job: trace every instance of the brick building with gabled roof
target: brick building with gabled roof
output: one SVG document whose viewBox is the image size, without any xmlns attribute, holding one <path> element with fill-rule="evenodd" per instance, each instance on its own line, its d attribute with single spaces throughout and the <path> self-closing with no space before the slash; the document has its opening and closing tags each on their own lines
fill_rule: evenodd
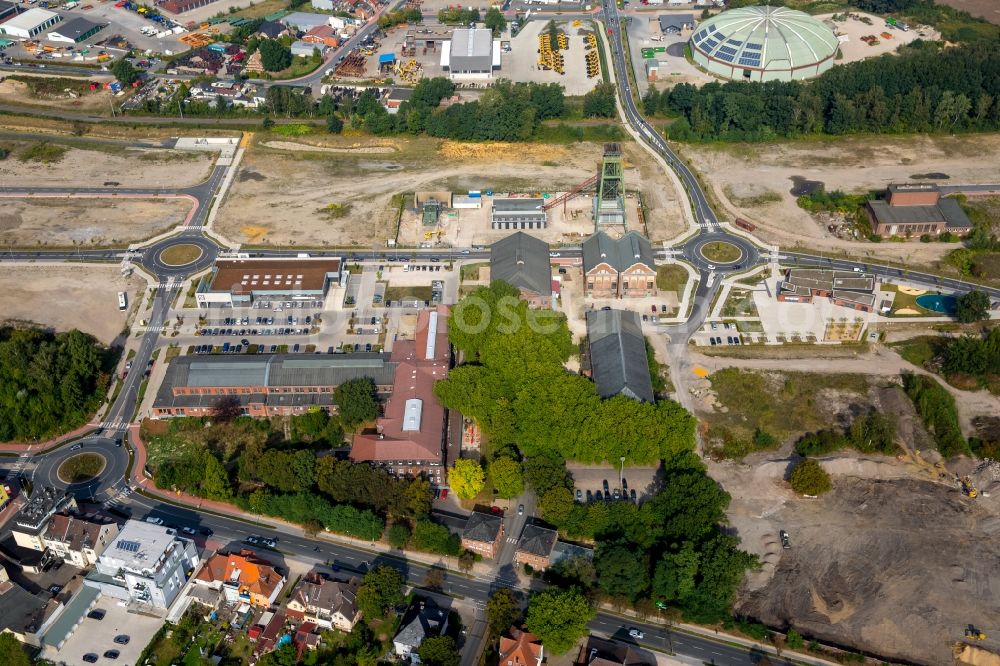
<svg viewBox="0 0 1000 666">
<path fill-rule="evenodd" d="M 470 514 L 461 538 L 461 544 L 462 548 L 476 552 L 487 558 L 492 558 L 496 556 L 498 547 L 504 533 L 503 520 L 502 515 L 477 509 Z"/>
<path fill-rule="evenodd" d="M 648 239 L 634 231 L 629 231 L 616 241 L 603 231 L 598 231 L 582 243 L 584 282 L 584 295 L 596 298 L 619 298 L 656 296 L 656 267 L 651 245 Z"/>
<path fill-rule="evenodd" d="M 394 345 L 390 360 L 396 364 L 391 395 L 386 402 L 383 416 L 378 419 L 374 431 L 367 431 L 354 437 L 350 454 L 351 461 L 379 464 L 400 477 L 427 476 L 433 485 L 440 486 L 444 483 L 443 472 L 446 461 L 446 445 L 447 413 L 432 392 L 434 383 L 447 377 L 451 362 L 451 354 L 447 331 L 449 310 L 446 306 L 440 305 L 433 309 L 419 311 L 415 340 L 398 340 Z"/>
<path fill-rule="evenodd" d="M 544 660 L 544 650 L 539 638 L 526 630 L 512 626 L 504 636 L 500 636 L 498 666 L 541 666 Z"/>
</svg>

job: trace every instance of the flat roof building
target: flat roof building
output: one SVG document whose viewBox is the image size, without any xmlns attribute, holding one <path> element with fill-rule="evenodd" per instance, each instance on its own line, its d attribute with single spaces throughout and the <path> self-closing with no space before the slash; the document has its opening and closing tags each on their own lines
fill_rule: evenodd
<svg viewBox="0 0 1000 666">
<path fill-rule="evenodd" d="M 604 398 L 620 395 L 645 402 L 654 402 L 654 398 L 645 343 L 638 314 L 630 310 L 589 310 L 586 317 L 592 375 L 599 395 Z"/>
<path fill-rule="evenodd" d="M 533 307 L 540 308 L 551 308 L 553 296 L 551 268 L 549 254 L 549 245 L 544 241 L 519 231 L 492 244 L 490 248 L 490 281 L 500 280 L 512 285 L 521 292 L 521 297 Z"/>
<path fill-rule="evenodd" d="M 105 27 L 105 24 L 97 23 L 81 17 L 77 17 L 59 25 L 48 33 L 48 40 L 53 41 L 72 43 L 80 43 L 95 35 Z"/>
<path fill-rule="evenodd" d="M 31 544 L 18 538 L 17 534 L 40 534 L 46 527 L 50 518 L 56 513 L 62 511 L 75 511 L 78 507 L 73 495 L 63 490 L 58 490 L 52 487 L 40 487 L 35 489 L 29 501 L 21 509 L 15 518 L 14 522 L 20 529 L 14 532 L 16 543 L 22 547 L 33 548 L 35 547 Z"/>
<path fill-rule="evenodd" d="M 678 33 L 687 30 L 693 30 L 695 25 L 695 19 L 693 14 L 675 14 L 662 14 L 657 17 L 661 33 L 668 35 Z"/>
<path fill-rule="evenodd" d="M 914 184 L 893 184 L 888 186 L 885 200 L 868 201 L 866 207 L 873 233 L 884 238 L 929 235 L 936 236 L 946 232 L 962 234 L 971 231 L 972 223 L 957 200 L 952 198 L 942 198 L 938 185 L 918 183 Z"/>
<path fill-rule="evenodd" d="M 0 25 L 0 34 L 27 39 L 33 38 L 63 19 L 60 15 L 48 10 L 39 8 L 32 8 L 20 14 L 16 14 Z"/>
<path fill-rule="evenodd" d="M 170 362 L 153 404 L 152 413 L 154 418 L 211 415 L 221 396 L 236 396 L 245 415 L 259 417 L 301 414 L 316 408 L 335 411 L 333 393 L 337 386 L 351 379 L 371 378 L 380 391 L 387 392 L 392 384 L 395 364 L 390 362 L 388 353 L 360 353 L 311 355 L 295 354 L 178 356 Z"/>
<path fill-rule="evenodd" d="M 450 78 L 491 78 L 495 69 L 499 69 L 501 65 L 501 50 L 493 39 L 492 30 L 483 28 L 458 28 L 453 31 L 451 40 L 444 42 L 440 63 L 443 69 L 449 72 Z"/>
<path fill-rule="evenodd" d="M 98 559 L 95 571 L 86 577 L 85 584 L 99 589 L 102 593 L 115 598 L 162 610 L 169 608 L 200 563 L 198 552 L 193 541 L 179 537 L 174 530 L 143 521 L 129 520 L 124 526 L 116 538 Z"/>
<path fill-rule="evenodd" d="M 279 19 L 282 24 L 289 27 L 294 27 L 302 31 L 307 31 L 315 27 L 323 25 L 329 25 L 329 15 L 304 12 L 293 12 Z"/>
<path fill-rule="evenodd" d="M 197 289 L 196 296 L 198 308 L 221 307 L 247 307 L 259 299 L 296 301 L 319 300 L 325 298 L 331 285 L 346 286 L 348 277 L 340 258 L 318 257 L 285 258 L 255 259 L 221 259 L 217 261 L 210 275 L 202 279 Z"/>
<path fill-rule="evenodd" d="M 547 214 L 544 208 L 545 201 L 540 198 L 494 198 L 492 202 L 491 215 L 491 225 L 493 229 L 542 229 L 546 227 Z"/>
<path fill-rule="evenodd" d="M 350 457 L 352 461 L 379 464 L 398 476 L 427 476 L 433 485 L 440 487 L 445 480 L 442 473 L 446 460 L 447 413 L 433 393 L 434 383 L 447 377 L 451 363 L 451 354 L 448 333 L 449 308 L 440 304 L 437 308 L 418 312 L 415 340 L 396 340 L 390 359 L 395 364 L 392 393 L 385 404 L 383 416 L 378 419 L 374 431 L 367 431 L 354 437 Z"/>
<path fill-rule="evenodd" d="M 835 304 L 867 312 L 874 311 L 876 297 L 874 276 L 851 271 L 835 271 L 816 269 L 788 269 L 783 280 L 778 283 L 777 300 L 783 302 L 791 302 L 812 303 L 815 297 L 825 297 Z"/>
</svg>

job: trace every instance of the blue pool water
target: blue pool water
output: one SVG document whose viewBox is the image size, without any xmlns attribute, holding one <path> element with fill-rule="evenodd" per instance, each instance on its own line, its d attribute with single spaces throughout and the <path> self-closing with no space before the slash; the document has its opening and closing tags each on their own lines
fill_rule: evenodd
<svg viewBox="0 0 1000 666">
<path fill-rule="evenodd" d="M 937 294 L 926 294 L 916 297 L 916 303 L 921 307 L 936 312 L 946 314 L 952 314 L 956 311 L 957 305 L 957 299 L 953 296 Z"/>
</svg>

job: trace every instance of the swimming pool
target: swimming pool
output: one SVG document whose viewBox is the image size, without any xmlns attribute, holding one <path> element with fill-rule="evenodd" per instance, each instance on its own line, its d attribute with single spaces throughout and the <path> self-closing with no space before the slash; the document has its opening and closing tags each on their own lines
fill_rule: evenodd
<svg viewBox="0 0 1000 666">
<path fill-rule="evenodd" d="M 957 300 L 954 296 L 938 294 L 926 294 L 916 297 L 916 304 L 925 309 L 935 312 L 946 314 L 954 314 L 957 307 Z"/>
</svg>

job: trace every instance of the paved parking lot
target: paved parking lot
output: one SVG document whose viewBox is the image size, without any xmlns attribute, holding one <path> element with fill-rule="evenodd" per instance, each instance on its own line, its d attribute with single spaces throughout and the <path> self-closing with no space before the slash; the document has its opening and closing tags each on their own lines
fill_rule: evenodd
<svg viewBox="0 0 1000 666">
<path fill-rule="evenodd" d="M 602 465 L 568 465 L 568 471 L 573 478 L 576 489 L 581 491 L 581 501 L 587 502 L 587 492 L 590 491 L 595 498 L 598 491 L 604 492 L 604 481 L 608 484 L 608 490 L 613 493 L 616 488 L 622 489 L 619 485 L 619 470 L 618 466 Z M 622 477 L 630 495 L 632 490 L 636 490 L 636 499 L 640 501 L 643 497 L 656 491 L 659 481 L 657 477 L 658 467 L 630 467 L 626 466 Z"/>
<path fill-rule="evenodd" d="M 79 8 L 65 12 L 66 20 L 78 16 L 82 16 L 92 21 L 110 24 L 87 42 L 96 43 L 115 35 L 123 36 L 140 51 L 149 51 L 166 54 L 186 51 L 189 47 L 177 39 L 180 35 L 174 34 L 158 39 L 155 35 L 149 36 L 142 34 L 140 29 L 146 27 L 160 27 L 160 25 L 132 11 L 117 7 L 110 1 L 103 4 L 96 2 L 83 2 Z M 85 11 L 82 6 L 93 6 Z"/>
<path fill-rule="evenodd" d="M 89 666 L 81 659 L 85 654 L 94 653 L 99 656 L 96 666 L 134 666 L 142 651 L 162 624 L 162 619 L 128 612 L 126 608 L 119 605 L 119 601 L 102 595 L 93 608 L 106 610 L 106 616 L 100 621 L 85 617 L 59 650 L 47 647 L 42 654 L 43 658 L 70 666 Z M 130 639 L 127 645 L 114 644 L 114 638 L 120 634 L 128 635 Z M 121 652 L 117 659 L 111 660 L 102 655 L 112 648 Z"/>
</svg>

